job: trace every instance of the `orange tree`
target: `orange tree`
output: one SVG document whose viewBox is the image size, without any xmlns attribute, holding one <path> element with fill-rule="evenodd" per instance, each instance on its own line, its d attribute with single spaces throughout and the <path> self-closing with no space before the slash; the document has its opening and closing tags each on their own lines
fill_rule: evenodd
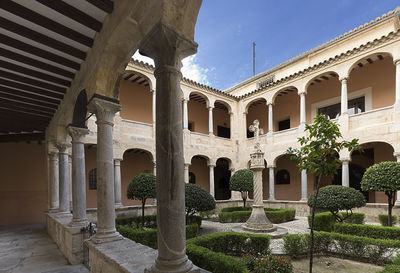
<svg viewBox="0 0 400 273">
<path fill-rule="evenodd" d="M 355 149 L 359 150 L 358 139 L 354 139 L 350 141 L 339 141 L 342 137 L 338 126 L 336 123 L 329 121 L 324 115 L 319 115 L 314 119 L 314 123 L 310 125 L 306 124 L 305 127 L 306 136 L 298 138 L 298 142 L 301 146 L 299 149 L 290 147 L 287 151 L 287 154 L 291 155 L 291 160 L 297 163 L 300 170 L 305 170 L 309 173 L 315 175 L 317 179 L 311 212 L 310 253 L 310 263 L 309 272 L 312 273 L 314 242 L 314 219 L 316 206 L 319 192 L 320 184 L 322 177 L 333 177 L 337 172 L 341 165 L 341 162 L 337 156 L 342 149 L 348 149 L 350 152 Z"/>
</svg>

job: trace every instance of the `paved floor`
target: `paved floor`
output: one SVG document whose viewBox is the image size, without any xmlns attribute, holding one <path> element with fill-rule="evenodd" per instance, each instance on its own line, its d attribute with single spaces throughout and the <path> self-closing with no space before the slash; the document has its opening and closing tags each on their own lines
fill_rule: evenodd
<svg viewBox="0 0 400 273">
<path fill-rule="evenodd" d="M 43 225 L 26 225 L 22 226 L 16 226 L 0 227 L 0 273 L 88 273 L 89 271 L 82 265 L 69 265 L 66 259 L 62 254 L 56 245 L 47 234 Z"/>
</svg>

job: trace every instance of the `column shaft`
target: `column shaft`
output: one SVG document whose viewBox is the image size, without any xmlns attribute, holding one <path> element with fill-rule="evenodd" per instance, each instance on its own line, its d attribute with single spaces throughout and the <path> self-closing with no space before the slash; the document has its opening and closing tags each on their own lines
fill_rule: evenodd
<svg viewBox="0 0 400 273">
<path fill-rule="evenodd" d="M 70 224 L 72 226 L 82 225 L 82 226 L 86 225 L 87 221 L 86 212 L 86 177 L 85 164 L 84 141 L 84 136 L 88 134 L 89 130 L 84 128 L 68 127 L 68 131 L 72 138 L 72 196 L 73 218 Z"/>
<path fill-rule="evenodd" d="M 55 211 L 59 209 L 59 168 L 58 153 L 54 151 L 53 151 L 49 153 L 49 192 L 50 190 L 49 199 L 49 210 L 54 212 Z"/>
<path fill-rule="evenodd" d="M 349 187 L 349 160 L 342 160 L 342 186 Z"/>
<path fill-rule="evenodd" d="M 189 183 L 189 168 L 190 164 L 186 164 L 185 162 L 184 167 L 184 181 L 185 183 Z"/>
<path fill-rule="evenodd" d="M 273 126 L 273 104 L 271 103 L 269 104 L 268 105 L 268 133 L 271 134 L 272 134 L 274 129 Z"/>
<path fill-rule="evenodd" d="M 397 107 L 398 109 L 400 106 L 400 60 L 396 60 L 395 62 L 396 70 L 395 87 L 395 97 L 396 101 L 395 104 Z"/>
<path fill-rule="evenodd" d="M 210 193 L 215 199 L 215 192 L 214 171 L 215 165 L 208 165 L 209 167 L 209 187 Z"/>
<path fill-rule="evenodd" d="M 306 93 L 305 92 L 301 92 L 300 95 L 300 126 L 303 128 L 306 122 L 306 108 L 305 97 Z"/>
<path fill-rule="evenodd" d="M 152 120 L 153 126 L 155 125 L 156 121 L 156 94 L 155 90 L 151 90 L 152 96 Z"/>
<path fill-rule="evenodd" d="M 114 183 L 115 201 L 115 206 L 117 207 L 121 207 L 122 205 L 121 196 L 122 198 L 121 191 L 121 167 L 120 169 L 121 160 L 119 159 L 114 159 Z"/>
<path fill-rule="evenodd" d="M 208 108 L 209 112 L 209 134 L 212 135 L 213 133 L 213 107 L 210 107 Z"/>
<path fill-rule="evenodd" d="M 96 243 L 100 243 L 119 239 L 122 237 L 116 232 L 115 225 L 115 210 L 114 177 L 113 136 L 113 132 L 112 130 L 114 117 L 116 112 L 121 110 L 121 106 L 115 100 L 115 102 L 108 98 L 108 100 L 94 96 L 88 103 L 88 110 L 96 115 L 97 133 L 97 234 L 91 239 Z"/>
<path fill-rule="evenodd" d="M 70 189 L 69 184 L 70 180 L 69 171 L 69 164 L 68 160 L 69 154 L 68 156 L 67 150 L 69 146 L 65 143 L 59 143 L 58 142 L 57 147 L 59 150 L 59 212 L 62 213 L 70 213 L 70 196 Z"/>
<path fill-rule="evenodd" d="M 396 206 L 400 206 L 400 191 L 397 191 L 396 198 L 395 206 L 396 204 Z M 399 162 L 400 162 L 400 154 L 399 152 L 395 152 L 394 151 L 393 156 L 396 157 L 396 161 Z"/>
<path fill-rule="evenodd" d="M 275 200 L 275 190 L 274 192 L 275 181 L 274 170 L 275 166 L 270 166 L 268 167 L 269 169 L 269 200 Z"/>
<path fill-rule="evenodd" d="M 188 129 L 188 101 L 187 99 L 183 99 L 183 118 L 184 120 L 183 125 L 183 129 Z"/>
<path fill-rule="evenodd" d="M 307 186 L 308 183 L 307 178 L 307 174 L 306 170 L 302 170 L 301 173 L 301 201 L 306 201 L 308 199 Z"/>
<path fill-rule="evenodd" d="M 341 83 L 341 114 L 348 114 L 348 99 L 347 82 L 347 78 L 342 78 L 340 79 Z"/>
</svg>

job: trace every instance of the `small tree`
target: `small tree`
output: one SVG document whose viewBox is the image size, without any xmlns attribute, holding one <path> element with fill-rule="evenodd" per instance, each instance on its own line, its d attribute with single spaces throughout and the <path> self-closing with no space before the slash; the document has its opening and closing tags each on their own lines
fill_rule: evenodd
<svg viewBox="0 0 400 273">
<path fill-rule="evenodd" d="M 337 222 L 342 222 L 353 214 L 352 209 L 361 207 L 365 206 L 366 202 L 364 195 L 360 191 L 350 187 L 346 187 L 338 185 L 329 185 L 321 188 L 319 192 L 319 196 L 316 202 L 316 208 L 319 209 L 329 210 L 335 218 Z M 308 205 L 312 207 L 315 197 L 316 192 L 314 191 L 311 195 L 308 201 Z M 346 210 L 346 215 L 339 214 L 339 210 Z"/>
<path fill-rule="evenodd" d="M 337 156 L 341 150 L 347 148 L 350 152 L 354 149 L 359 149 L 358 140 L 354 138 L 351 142 L 345 141 L 338 142 L 338 139 L 343 138 L 336 123 L 329 121 L 324 115 L 319 115 L 314 119 L 314 123 L 310 125 L 306 124 L 305 129 L 307 135 L 297 139 L 301 147 L 300 149 L 290 148 L 286 151 L 291 156 L 291 160 L 296 162 L 300 170 L 305 170 L 309 173 L 315 174 L 317 178 L 315 197 L 312 206 L 310 240 L 310 263 L 309 272 L 312 273 L 314 241 L 314 221 L 316 205 L 318 198 L 321 179 L 325 176 L 332 177 L 341 166 L 341 162 Z"/>
<path fill-rule="evenodd" d="M 237 171 L 231 176 L 229 186 L 231 191 L 240 191 L 243 201 L 243 205 L 245 208 L 246 204 L 246 200 L 248 196 L 248 192 L 253 190 L 253 172 L 250 170 L 246 169 L 242 169 Z"/>
<path fill-rule="evenodd" d="M 392 209 L 395 203 L 395 199 L 396 191 L 400 190 L 400 163 L 396 162 L 382 162 L 369 167 L 365 172 L 361 182 L 361 186 L 362 190 L 367 191 L 383 191 L 386 195 L 388 199 L 388 225 L 392 227 Z"/>
<path fill-rule="evenodd" d="M 211 210 L 215 209 L 216 205 L 215 201 L 211 194 L 201 187 L 195 184 L 187 183 L 185 186 L 185 200 L 186 220 L 190 216 L 198 212 L 202 212 Z"/>
<path fill-rule="evenodd" d="M 147 173 L 141 173 L 133 178 L 133 180 L 129 183 L 127 191 L 127 198 L 130 199 L 141 200 L 142 204 L 142 228 L 144 225 L 144 212 L 146 200 L 149 198 L 156 198 L 156 178 L 153 174 Z"/>
</svg>

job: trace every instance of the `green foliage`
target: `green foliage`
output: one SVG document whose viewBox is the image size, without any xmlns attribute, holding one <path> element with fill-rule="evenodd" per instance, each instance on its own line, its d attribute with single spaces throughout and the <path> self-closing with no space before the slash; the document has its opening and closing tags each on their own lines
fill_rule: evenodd
<svg viewBox="0 0 400 273">
<path fill-rule="evenodd" d="M 314 225 L 314 229 L 318 231 L 324 231 L 328 232 L 333 231 L 334 226 L 336 222 L 336 220 L 334 216 L 329 212 L 323 212 L 325 213 L 321 213 L 315 214 Z M 364 213 L 353 213 L 352 215 L 346 218 L 343 222 L 345 223 L 362 224 L 364 223 L 365 215 Z M 308 215 L 308 221 L 310 227 L 311 225 L 311 215 Z M 339 212 L 339 216 L 344 218 L 345 213 Z"/>
<path fill-rule="evenodd" d="M 141 173 L 133 178 L 133 180 L 129 183 L 127 191 L 127 198 L 130 199 L 140 200 L 142 201 L 147 199 L 148 198 L 155 198 L 156 196 L 156 178 L 153 174 L 147 173 Z"/>
<path fill-rule="evenodd" d="M 336 223 L 333 228 L 333 232 L 337 233 L 353 235 L 369 237 L 370 238 L 381 239 L 400 240 L 400 228 L 394 227 L 386 227 L 371 225 L 350 224 L 342 223 Z"/>
<path fill-rule="evenodd" d="M 350 187 L 346 187 L 338 185 L 331 185 L 323 187 L 319 190 L 319 194 L 318 199 L 316 202 L 316 208 L 330 211 L 337 221 L 341 222 L 348 217 L 352 215 L 352 209 L 362 207 L 366 205 L 366 201 L 364 195 L 359 191 L 355 189 Z M 314 191 L 309 197 L 308 204 L 311 208 L 314 201 L 316 192 Z M 339 214 L 339 210 L 346 210 L 347 214 Z"/>
<path fill-rule="evenodd" d="M 365 172 L 361 182 L 361 187 L 363 191 L 373 191 L 394 192 L 400 190 L 400 163 L 396 162 L 382 162 L 369 167 Z"/>
<path fill-rule="evenodd" d="M 116 225 L 117 230 L 121 235 L 134 241 L 150 247 L 156 249 L 157 249 L 157 229 L 151 228 L 133 228 L 128 226 Z M 199 230 L 199 226 L 196 223 L 186 226 L 186 238 L 189 239 L 197 236 Z"/>
<path fill-rule="evenodd" d="M 131 227 L 136 228 L 141 226 L 142 217 L 138 216 L 134 217 L 124 217 L 116 218 L 116 224 L 118 225 Z M 157 224 L 156 215 L 146 215 L 144 218 L 145 222 L 144 227 L 149 228 L 157 228 Z M 200 227 L 202 223 L 202 219 L 200 216 L 192 215 L 186 217 L 186 222 L 187 224 L 191 224 L 195 223 Z"/>
<path fill-rule="evenodd" d="M 388 219 L 388 215 L 386 214 L 379 214 L 378 216 L 379 222 L 380 222 L 382 226 L 389 226 Z M 392 225 L 397 223 L 397 216 L 392 215 Z"/>
<path fill-rule="evenodd" d="M 219 214 L 219 218 L 220 222 L 225 223 L 239 223 L 247 221 L 251 214 L 251 207 L 231 207 L 227 208 L 223 208 Z M 276 224 L 294 220 L 296 211 L 293 209 L 285 209 L 265 208 L 265 213 L 268 218 L 271 222 Z"/>
<path fill-rule="evenodd" d="M 247 266 L 251 272 L 258 273 L 268 273 L 272 272 L 277 273 L 293 273 L 293 266 L 291 262 L 288 258 L 281 256 L 269 255 L 263 256 L 247 255 L 243 257 L 243 261 Z"/>
<path fill-rule="evenodd" d="M 211 210 L 215 209 L 216 205 L 214 198 L 203 188 L 201 186 L 194 184 L 187 183 L 186 185 L 185 183 L 185 206 L 187 216 L 192 215 L 198 212 L 208 211 Z"/>
<path fill-rule="evenodd" d="M 246 169 L 242 169 L 237 171 L 231 176 L 229 184 L 229 187 L 231 191 L 237 191 L 241 192 L 242 197 L 243 201 L 243 207 L 246 207 L 246 201 L 248 193 L 249 192 L 253 191 L 253 172 L 250 170 Z"/>
<path fill-rule="evenodd" d="M 383 271 L 380 271 L 380 273 L 399 273 L 400 271 L 400 265 L 396 265 L 392 264 L 393 265 L 389 265 L 385 266 Z"/>
<path fill-rule="evenodd" d="M 391 262 L 393 253 L 400 247 L 400 240 L 392 240 L 376 239 L 365 237 L 352 235 L 348 235 L 330 232 L 315 232 L 315 253 L 338 255 L 342 257 L 368 262 L 375 264 L 383 264 Z M 306 255 L 309 250 L 309 234 L 291 234 L 283 237 L 285 250 L 289 256 L 297 257 Z"/>
<path fill-rule="evenodd" d="M 221 233 L 216 233 L 194 238 L 187 241 L 187 255 L 192 262 L 198 266 L 214 273 L 224 273 L 228 272 L 237 273 L 245 273 L 249 272 L 245 264 L 240 260 L 228 255 L 258 254 L 269 254 L 269 249 L 270 237 L 265 235 L 228 232 Z"/>
</svg>

